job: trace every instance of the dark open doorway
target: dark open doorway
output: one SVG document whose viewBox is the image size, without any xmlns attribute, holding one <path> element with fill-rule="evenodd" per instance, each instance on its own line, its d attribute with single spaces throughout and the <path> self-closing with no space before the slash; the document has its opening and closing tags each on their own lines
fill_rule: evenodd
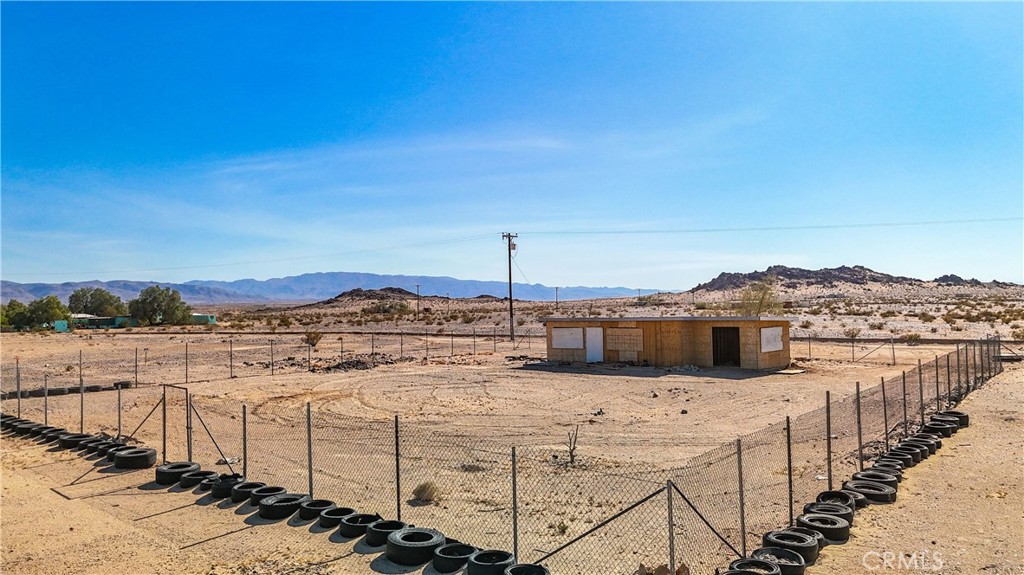
<svg viewBox="0 0 1024 575">
<path fill-rule="evenodd" d="M 713 366 L 727 366 L 740 367 L 741 363 L 740 356 L 740 336 L 738 327 L 712 327 L 713 351 Z"/>
</svg>

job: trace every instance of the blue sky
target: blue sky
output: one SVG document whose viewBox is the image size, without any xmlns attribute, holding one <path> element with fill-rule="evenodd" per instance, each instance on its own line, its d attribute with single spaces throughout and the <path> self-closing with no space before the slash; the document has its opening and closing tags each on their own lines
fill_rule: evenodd
<svg viewBox="0 0 1024 575">
<path fill-rule="evenodd" d="M 0 278 L 15 281 L 262 279 L 319 271 L 350 271 L 502 279 L 507 271 L 501 232 L 519 232 L 515 279 L 551 285 L 602 285 L 684 290 L 723 271 L 749 271 L 779 264 L 813 268 L 860 264 L 885 272 L 929 279 L 944 273 L 1024 283 L 1024 4 L 934 3 L 50 3 L 2 2 L 2 180 Z M 913 226 L 831 227 L 847 225 L 953 221 Z"/>
</svg>

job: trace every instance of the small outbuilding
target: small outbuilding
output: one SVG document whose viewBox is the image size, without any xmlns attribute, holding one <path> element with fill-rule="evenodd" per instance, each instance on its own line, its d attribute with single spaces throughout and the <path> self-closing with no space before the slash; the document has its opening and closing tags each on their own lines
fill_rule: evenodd
<svg viewBox="0 0 1024 575">
<path fill-rule="evenodd" d="M 729 366 L 745 369 L 784 369 L 790 365 L 790 321 L 784 318 L 764 317 L 638 317 L 634 318 L 545 318 L 547 349 L 547 358 L 552 361 L 575 362 L 623 362 L 665 367 L 692 365 L 703 367 Z"/>
</svg>

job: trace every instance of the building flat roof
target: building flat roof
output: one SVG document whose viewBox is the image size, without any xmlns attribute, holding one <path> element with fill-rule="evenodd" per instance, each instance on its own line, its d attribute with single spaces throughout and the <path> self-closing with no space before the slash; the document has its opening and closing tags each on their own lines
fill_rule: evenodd
<svg viewBox="0 0 1024 575">
<path fill-rule="evenodd" d="M 721 321 L 725 322 L 748 321 L 793 321 L 794 318 L 769 316 L 674 316 L 670 317 L 590 317 L 586 318 L 570 317 L 552 317 L 540 318 L 542 322 L 592 322 L 596 323 L 603 322 L 656 322 L 676 321 L 680 322 L 691 321 Z"/>
</svg>

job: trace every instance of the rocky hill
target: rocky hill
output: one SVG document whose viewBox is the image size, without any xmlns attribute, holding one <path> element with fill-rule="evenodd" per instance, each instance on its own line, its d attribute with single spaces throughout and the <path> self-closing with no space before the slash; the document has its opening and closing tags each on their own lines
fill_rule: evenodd
<svg viewBox="0 0 1024 575">
<path fill-rule="evenodd" d="M 925 287 L 930 284 L 942 286 L 1007 287 L 1015 285 L 1002 282 L 994 281 L 987 284 L 975 279 L 965 279 L 953 274 L 943 275 L 930 282 L 924 280 L 902 276 L 897 276 L 875 271 L 863 266 L 844 266 L 814 270 L 776 265 L 763 270 L 746 273 L 733 273 L 725 272 L 708 282 L 697 285 L 689 292 L 706 292 L 727 291 L 740 289 L 753 282 L 774 278 L 783 290 L 792 290 L 809 287 L 828 288 L 835 288 L 843 286 L 866 286 L 870 284 L 892 287 Z"/>
</svg>

